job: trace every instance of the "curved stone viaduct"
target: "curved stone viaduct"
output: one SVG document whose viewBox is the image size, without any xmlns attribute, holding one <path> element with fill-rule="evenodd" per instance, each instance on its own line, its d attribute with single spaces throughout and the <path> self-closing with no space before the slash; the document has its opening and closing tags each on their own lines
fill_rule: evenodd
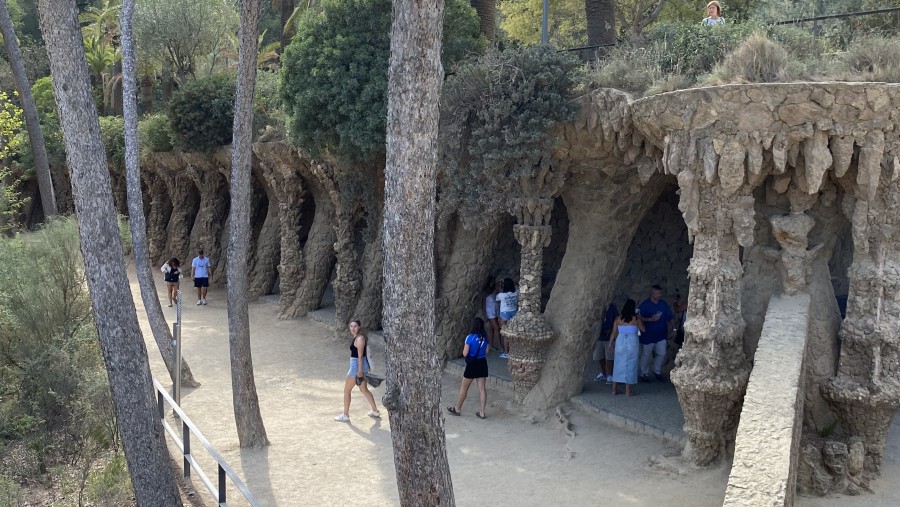
<svg viewBox="0 0 900 507">
<path fill-rule="evenodd" d="M 684 90 L 633 101 L 622 92 L 602 88 L 581 96 L 578 120 L 562 128 L 552 156 L 535 163 L 535 177 L 525 182 L 509 216 L 498 216 L 470 230 L 452 214 L 436 225 L 436 330 L 445 358 L 458 353 L 458 340 L 480 305 L 479 291 L 488 273 L 497 273 L 497 253 L 518 241 L 513 270 L 521 286 L 520 312 L 504 332 L 513 345 L 510 366 L 521 402 L 547 408 L 580 392 L 585 363 L 594 338 L 590 330 L 608 303 L 622 294 L 615 281 L 622 279 L 638 229 L 656 203 L 677 194 L 678 225 L 687 230 L 689 267 L 682 275 L 689 296 L 686 340 L 672 375 L 685 416 L 688 444 L 683 456 L 698 464 L 711 463 L 732 447 L 744 396 L 771 297 L 808 292 L 810 300 L 799 413 L 806 434 L 829 432 L 837 419 L 850 444 L 864 446 L 866 473 L 850 479 L 877 474 L 887 432 L 900 399 L 900 196 L 900 87 L 873 83 L 794 83 L 729 86 Z M 346 204 L 351 190 L 342 190 L 336 164 L 311 159 L 284 142 L 254 144 L 254 228 L 249 265 L 251 296 L 279 292 L 281 315 L 290 319 L 320 307 L 328 285 L 334 289 L 338 323 L 356 315 L 367 327 L 380 328 L 381 259 L 380 208 Z M 143 164 L 151 254 L 159 261 L 174 255 L 188 260 L 201 247 L 211 255 L 218 285 L 223 283 L 227 236 L 229 156 L 226 148 L 213 154 L 157 153 Z M 375 168 L 371 177 L 376 203 L 380 195 L 383 169 Z M 846 316 L 842 321 L 835 295 L 837 285 L 847 297 Z"/>
</svg>

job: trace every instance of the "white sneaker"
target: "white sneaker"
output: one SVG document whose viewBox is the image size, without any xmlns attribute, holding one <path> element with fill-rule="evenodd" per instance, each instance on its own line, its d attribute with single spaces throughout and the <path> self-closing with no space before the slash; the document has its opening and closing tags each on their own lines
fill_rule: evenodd
<svg viewBox="0 0 900 507">
<path fill-rule="evenodd" d="M 201 300 L 202 305 L 207 305 L 207 301 L 204 299 Z"/>
<path fill-rule="evenodd" d="M 596 382 L 600 382 L 606 380 L 606 375 L 603 374 L 603 373 L 599 373 L 595 376 L 594 381 Z"/>
<path fill-rule="evenodd" d="M 350 420 L 349 416 L 345 414 L 341 414 L 339 415 L 334 417 L 334 421 L 341 422 L 349 422 Z"/>
<path fill-rule="evenodd" d="M 370 411 L 366 414 L 370 417 L 374 419 L 380 419 L 381 417 L 381 415 L 379 411 Z"/>
<path fill-rule="evenodd" d="M 196 304 L 197 305 L 201 305 L 203 304 L 202 301 L 203 300 L 198 300 Z"/>
<path fill-rule="evenodd" d="M 506 353 L 501 353 L 499 356 L 499 358 L 506 359 L 510 358 L 508 357 L 510 356 Z"/>
</svg>

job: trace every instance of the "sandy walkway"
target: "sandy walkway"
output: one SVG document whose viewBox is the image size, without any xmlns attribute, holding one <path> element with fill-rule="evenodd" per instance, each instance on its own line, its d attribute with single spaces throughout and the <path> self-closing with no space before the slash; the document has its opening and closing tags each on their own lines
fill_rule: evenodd
<svg viewBox="0 0 900 507">
<path fill-rule="evenodd" d="M 340 412 L 342 388 L 348 353 L 344 344 L 334 343 L 326 326 L 307 319 L 278 321 L 274 297 L 264 298 L 250 306 L 255 373 L 261 408 L 271 446 L 264 450 L 240 450 L 234 428 L 229 370 L 225 289 L 211 289 L 207 306 L 197 307 L 185 284 L 184 355 L 202 386 L 184 395 L 183 404 L 187 413 L 248 484 L 263 505 L 286 507 L 308 505 L 394 505 L 398 504 L 388 420 L 374 421 L 365 416 L 367 409 L 360 395 L 354 395 L 350 424 L 335 423 L 331 418 Z M 662 473 L 648 467 L 649 456 L 674 452 L 657 440 L 610 427 L 576 411 L 571 416 L 578 436 L 567 446 L 567 439 L 550 413 L 526 413 L 504 394 L 489 391 L 488 420 L 474 418 L 477 395 L 474 386 L 460 418 L 449 416 L 445 424 L 449 458 L 458 506 L 498 505 L 721 506 L 727 474 L 725 467 L 696 471 L 686 476 Z M 154 375 L 168 386 L 168 376 L 146 326 L 136 282 L 131 283 L 147 343 Z M 455 399 L 460 379 L 444 374 L 443 406 Z M 899 505 L 898 497 L 875 496 L 886 505 Z M 229 491 L 229 505 L 239 505 L 236 490 Z M 893 464 L 886 478 L 896 478 L 899 467 Z M 873 505 L 873 502 L 852 503 L 843 498 L 840 505 Z M 174 320 L 174 309 L 165 308 L 168 317 Z M 379 406 L 383 387 L 375 390 Z M 804 500 L 800 505 L 827 505 Z M 156 283 L 162 295 L 161 275 Z"/>
</svg>

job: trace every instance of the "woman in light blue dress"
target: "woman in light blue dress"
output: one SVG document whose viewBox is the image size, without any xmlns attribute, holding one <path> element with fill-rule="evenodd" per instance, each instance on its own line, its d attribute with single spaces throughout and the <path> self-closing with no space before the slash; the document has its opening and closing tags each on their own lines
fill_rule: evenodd
<svg viewBox="0 0 900 507">
<path fill-rule="evenodd" d="M 628 299 L 624 306 L 620 315 L 616 318 L 611 336 L 610 348 L 614 348 L 614 368 L 612 378 L 612 394 L 617 396 L 617 382 L 626 384 L 625 395 L 630 396 L 636 394 L 631 391 L 631 386 L 637 383 L 638 377 L 638 363 L 640 348 L 638 337 L 638 331 L 644 332 L 644 328 L 640 318 L 636 316 L 636 302 L 632 299 Z"/>
</svg>

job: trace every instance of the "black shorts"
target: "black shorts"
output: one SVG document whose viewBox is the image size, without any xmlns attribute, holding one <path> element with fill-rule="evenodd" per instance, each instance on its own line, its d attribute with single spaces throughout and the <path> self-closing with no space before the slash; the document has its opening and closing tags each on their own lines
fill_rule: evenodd
<svg viewBox="0 0 900 507">
<path fill-rule="evenodd" d="M 204 278 L 196 277 L 194 279 L 194 287 L 198 288 L 207 287 L 209 286 L 209 281 L 208 277 L 202 277 Z"/>
<path fill-rule="evenodd" d="M 471 357 L 466 357 L 466 367 L 464 373 L 464 378 L 471 379 L 484 378 L 488 377 L 488 365 L 486 357 L 478 359 Z"/>
</svg>

